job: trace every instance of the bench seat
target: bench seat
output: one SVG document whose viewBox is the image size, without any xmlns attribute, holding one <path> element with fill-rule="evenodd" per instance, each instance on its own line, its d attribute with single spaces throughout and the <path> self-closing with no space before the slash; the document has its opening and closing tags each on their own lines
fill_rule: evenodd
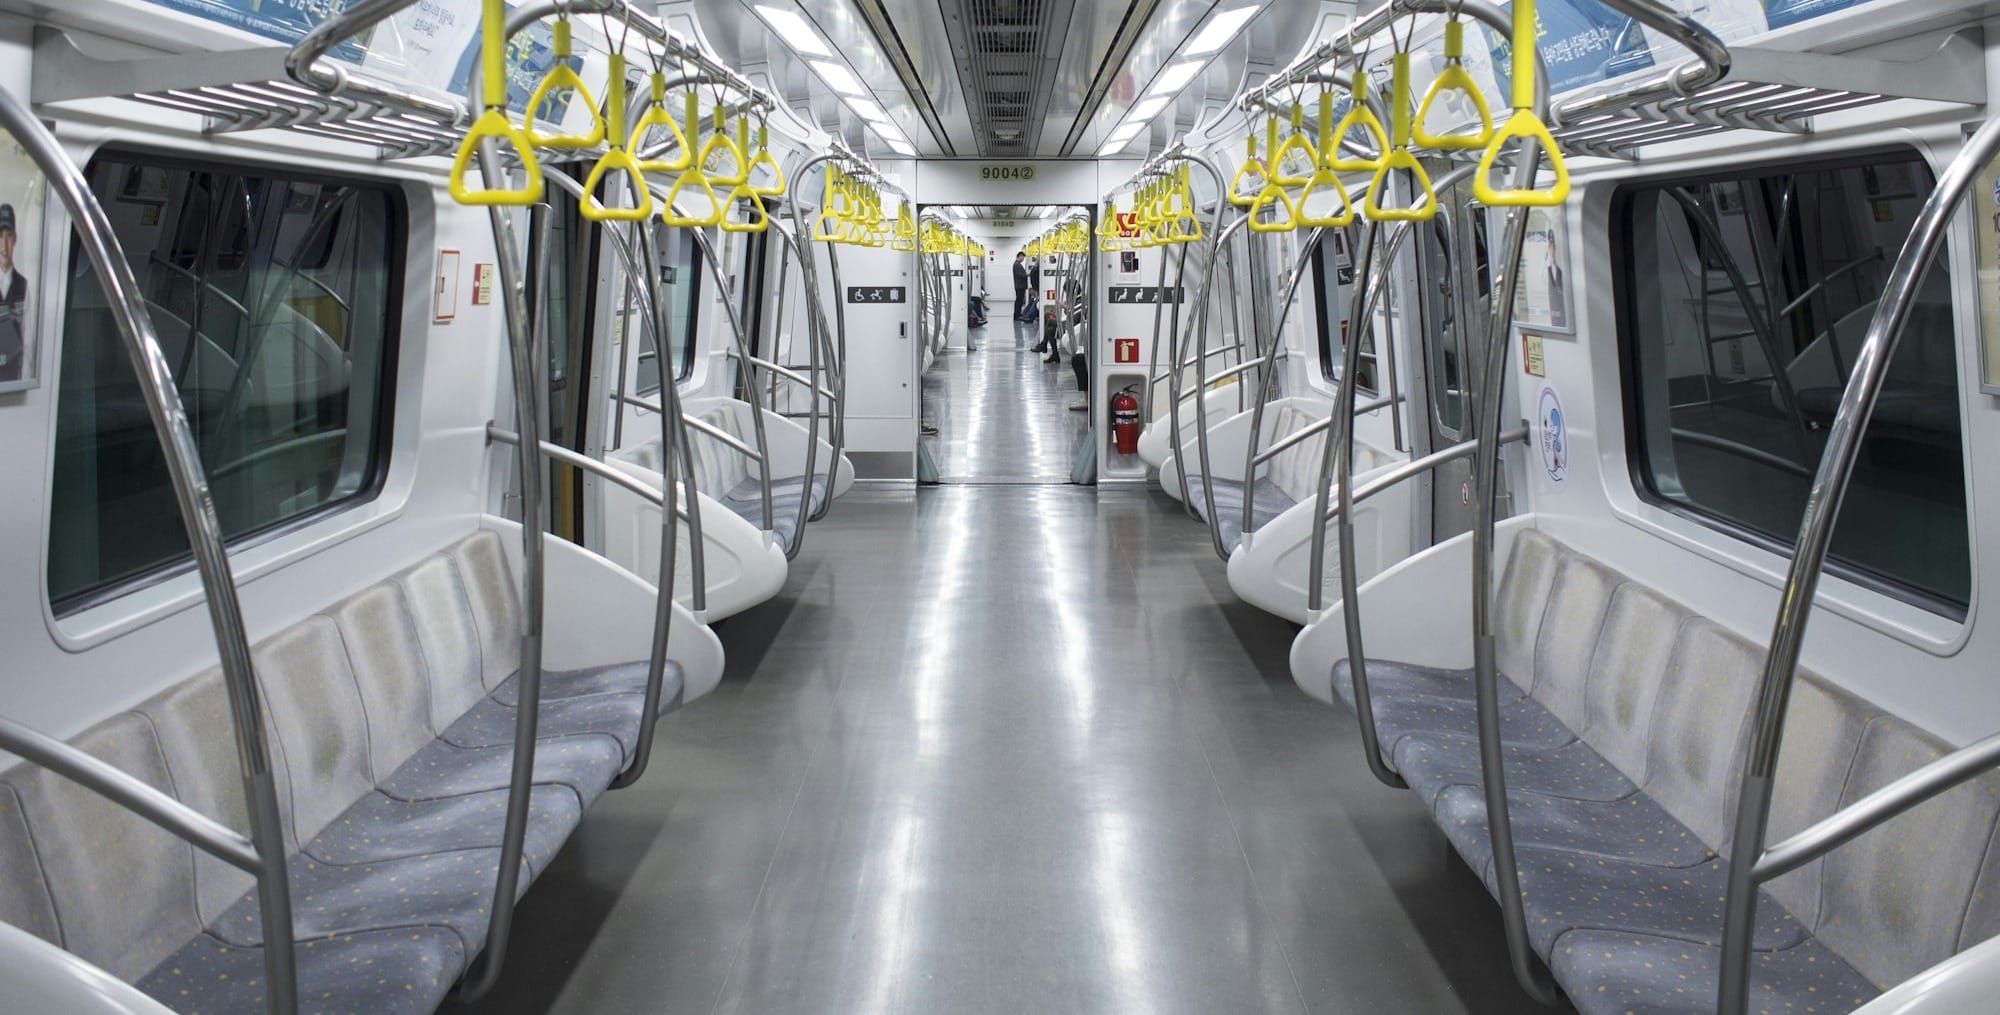
<svg viewBox="0 0 2000 1015">
<path fill-rule="evenodd" d="M 1233 551 L 1241 542 L 1241 525 L 1244 495 L 1241 480 L 1218 478 L 1213 481 L 1215 503 L 1218 516 L 1216 524 L 1221 533 L 1225 549 Z M 1252 532 L 1262 527 L 1298 502 L 1268 478 L 1259 478 L 1256 485 Z M 1204 492 L 1206 484 L 1200 475 L 1192 475 L 1187 478 L 1188 502 L 1198 517 L 1206 518 L 1207 497 Z"/>
<path fill-rule="evenodd" d="M 504 826 L 518 696 L 519 607 L 498 536 L 483 531 L 253 647 L 286 843 L 302 1011 L 424 1012 L 436 1009 L 485 944 Z M 109 970 L 178 1012 L 258 1010 L 263 1004 L 262 926 L 252 879 L 53 773 L 23 763 L 0 774 L 0 916 Z M 520 892 L 553 860 L 590 806 L 631 762 L 642 726 L 646 665 L 626 664 L 544 673 Z M 217 670 L 179 683 L 71 739 L 80 747 L 233 828 L 248 827 L 225 693 Z M 682 672 L 668 664 L 658 713 L 670 712 L 681 699 Z"/>
<path fill-rule="evenodd" d="M 1714 1009 L 1735 804 L 1763 653 L 1733 633 L 1531 528 L 1518 537 L 1496 605 L 1507 797 L 1530 941 L 1583 1013 L 1691 1013 Z M 1753 938 L 1753 1012 L 1842 1012 L 2000 930 L 2000 778 L 1989 775 L 1925 803 L 1823 858 L 1763 886 Z M 1469 673 L 1369 661 L 1370 688 L 1384 751 L 1466 863 L 1497 893 Z M 1767 841 L 1776 842 L 1945 753 L 1947 745 L 1807 672 L 1794 684 Z M 1351 678 L 1343 662 L 1334 673 L 1334 689 L 1352 706 Z"/>
</svg>

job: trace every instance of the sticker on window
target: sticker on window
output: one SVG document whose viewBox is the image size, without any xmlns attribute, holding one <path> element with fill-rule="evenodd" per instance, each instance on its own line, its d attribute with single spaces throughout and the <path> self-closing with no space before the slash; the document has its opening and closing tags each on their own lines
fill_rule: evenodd
<svg viewBox="0 0 2000 1015">
<path fill-rule="evenodd" d="M 1552 482 L 1560 484 L 1566 481 L 1569 468 L 1570 456 L 1566 428 L 1566 417 L 1555 389 L 1546 384 L 1541 387 L 1537 412 L 1539 447 L 1544 470 Z"/>
</svg>

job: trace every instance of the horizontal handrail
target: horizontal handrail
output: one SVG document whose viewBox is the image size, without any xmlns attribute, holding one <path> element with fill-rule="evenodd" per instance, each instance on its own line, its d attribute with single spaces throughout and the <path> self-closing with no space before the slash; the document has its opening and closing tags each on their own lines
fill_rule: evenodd
<svg viewBox="0 0 2000 1015">
<path fill-rule="evenodd" d="M 761 465 L 767 463 L 764 455 L 727 432 L 697 416 L 683 413 L 681 418 L 685 424 L 705 435 L 715 439 Z"/>
<path fill-rule="evenodd" d="M 11 719 L 0 717 L 0 747 L 82 786 L 253 876 L 262 873 L 263 863 L 249 839 L 139 779 L 82 750 Z"/>
<path fill-rule="evenodd" d="M 1789 873 L 1924 802 L 2000 765 L 2000 734 L 1995 734 L 1952 752 L 1892 782 L 1766 850 L 1753 867 L 1753 878 L 1760 884 Z"/>
<path fill-rule="evenodd" d="M 1266 448 L 1253 458 L 1253 466 L 1265 463 L 1282 451 L 1294 446 L 1312 436 L 1324 431 L 1331 425 L 1333 417 L 1329 414 L 1291 433 L 1276 443 Z M 1400 396 L 1384 396 L 1356 406 L 1354 411 L 1356 416 L 1391 406 L 1401 401 Z"/>
<path fill-rule="evenodd" d="M 656 506 L 664 506 L 664 498 L 661 490 L 603 462 L 548 441 L 544 440 L 539 443 L 540 453 L 546 458 L 579 468 L 597 477 L 613 483 L 637 495 Z M 518 447 L 520 438 L 518 434 L 489 423 L 485 429 L 488 441 Z"/>
<path fill-rule="evenodd" d="M 1252 359 L 1216 373 L 1205 376 L 1201 383 L 1201 387 L 1208 387 L 1247 371 L 1265 365 L 1267 361 L 1262 359 Z M 1186 400 L 1196 393 L 1192 390 L 1182 394 L 1181 399 Z M 1289 355 L 1289 349 L 1280 352 L 1276 358 L 1282 359 Z"/>
<path fill-rule="evenodd" d="M 1421 473 L 1427 472 L 1451 461 L 1471 457 L 1476 450 L 1477 441 L 1467 440 L 1405 463 L 1355 488 L 1351 501 L 1358 504 Z M 1523 425 L 1501 433 L 1499 445 L 1526 441 L 1528 428 Z M 1325 514 L 1328 522 L 1339 518 L 1339 509 L 1336 505 Z"/>
<path fill-rule="evenodd" d="M 760 357 L 742 357 L 751 365 L 793 382 L 814 392 L 820 397 L 833 400 L 834 396 L 828 388 L 816 384 L 807 376 Z M 733 349 L 725 349 L 725 354 L 737 359 L 738 355 Z"/>
</svg>

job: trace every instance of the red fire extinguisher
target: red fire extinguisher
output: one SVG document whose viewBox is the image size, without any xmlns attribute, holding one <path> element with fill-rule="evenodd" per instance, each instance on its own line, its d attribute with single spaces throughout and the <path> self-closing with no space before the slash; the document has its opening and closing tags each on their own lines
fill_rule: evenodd
<svg viewBox="0 0 2000 1015">
<path fill-rule="evenodd" d="M 1110 401 L 1112 420 L 1112 432 L 1116 451 L 1123 456 L 1137 454 L 1140 431 L 1139 415 L 1140 403 L 1129 386 L 1117 392 Z"/>
</svg>

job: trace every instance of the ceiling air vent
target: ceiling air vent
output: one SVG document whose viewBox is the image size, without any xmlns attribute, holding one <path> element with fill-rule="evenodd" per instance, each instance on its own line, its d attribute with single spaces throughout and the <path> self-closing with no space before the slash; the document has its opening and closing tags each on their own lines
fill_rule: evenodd
<svg viewBox="0 0 2000 1015">
<path fill-rule="evenodd" d="M 1053 75 L 1043 71 L 1052 64 L 1062 46 L 1054 26 L 1068 23 L 1075 0 L 943 0 L 949 33 L 957 56 L 963 88 L 982 155 L 1026 155 L 1034 150 Z"/>
</svg>

